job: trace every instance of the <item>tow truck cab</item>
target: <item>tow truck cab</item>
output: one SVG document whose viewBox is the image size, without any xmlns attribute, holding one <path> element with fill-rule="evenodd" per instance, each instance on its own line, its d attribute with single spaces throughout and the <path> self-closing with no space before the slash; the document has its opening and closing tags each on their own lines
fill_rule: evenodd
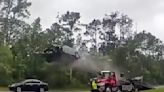
<svg viewBox="0 0 164 92">
<path fill-rule="evenodd" d="M 116 76 L 115 72 L 107 71 L 101 71 L 102 79 L 101 78 L 102 82 L 103 82 L 107 85 L 111 86 L 112 87 L 116 87 L 117 82 L 116 84 L 117 81 L 116 80 Z"/>
</svg>

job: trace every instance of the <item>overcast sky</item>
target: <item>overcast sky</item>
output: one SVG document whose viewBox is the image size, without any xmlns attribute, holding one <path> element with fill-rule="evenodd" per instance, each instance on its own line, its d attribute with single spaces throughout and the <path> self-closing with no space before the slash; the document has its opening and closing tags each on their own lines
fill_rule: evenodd
<svg viewBox="0 0 164 92">
<path fill-rule="evenodd" d="M 81 20 L 83 23 L 87 23 L 91 21 L 92 19 L 97 18 L 95 19 L 99 18 L 101 19 L 104 15 L 105 14 L 109 14 L 114 11 L 118 11 L 126 14 L 135 21 L 135 24 L 137 24 L 138 31 L 142 31 L 144 29 L 150 32 L 159 38 L 164 41 L 164 0 L 29 0 L 32 1 L 32 5 L 30 8 L 31 15 L 30 20 L 31 21 L 33 21 L 35 18 L 40 17 L 41 18 L 41 22 L 43 29 L 50 27 L 52 23 L 54 23 L 56 17 L 59 11 L 59 14 L 62 14 L 69 10 L 70 11 L 80 12 L 81 16 Z"/>
</svg>

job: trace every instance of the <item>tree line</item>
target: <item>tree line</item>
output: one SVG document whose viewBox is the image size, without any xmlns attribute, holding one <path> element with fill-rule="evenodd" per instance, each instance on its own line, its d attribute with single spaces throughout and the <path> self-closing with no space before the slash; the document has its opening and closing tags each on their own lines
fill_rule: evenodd
<svg viewBox="0 0 164 92">
<path fill-rule="evenodd" d="M 137 33 L 134 29 L 134 25 L 133 21 L 128 15 L 117 12 L 113 12 L 109 14 L 104 15 L 103 19 L 94 19 L 88 24 L 81 23 L 80 18 L 81 16 L 79 12 L 71 12 L 69 11 L 64 14 L 57 15 L 57 20 L 50 27 L 45 30 L 43 30 L 40 22 L 41 18 L 39 17 L 34 20 L 32 24 L 28 23 L 24 20 L 29 18 L 30 14 L 29 10 L 28 10 L 32 3 L 26 0 L 0 0 L 0 85 L 5 86 L 13 82 L 19 81 L 28 78 L 37 78 L 48 82 L 50 86 L 54 88 L 75 87 L 84 87 L 88 81 L 91 76 L 90 74 L 83 71 L 74 70 L 72 80 L 69 80 L 69 74 L 67 69 L 64 64 L 59 66 L 51 63 L 48 63 L 46 58 L 42 56 L 43 51 L 51 46 L 60 45 L 60 46 L 65 45 L 72 47 L 76 47 L 80 48 L 85 47 L 91 56 L 96 56 L 98 53 L 100 58 L 106 56 L 112 59 L 112 62 L 120 68 L 123 72 L 127 72 L 127 77 L 133 77 L 143 75 L 145 81 L 155 84 L 162 84 L 164 80 L 164 71 L 163 64 L 164 66 L 163 52 L 164 46 L 162 41 L 150 33 L 145 31 Z M 117 30 L 119 34 L 115 34 Z M 56 17 L 56 15 L 53 16 Z"/>
</svg>

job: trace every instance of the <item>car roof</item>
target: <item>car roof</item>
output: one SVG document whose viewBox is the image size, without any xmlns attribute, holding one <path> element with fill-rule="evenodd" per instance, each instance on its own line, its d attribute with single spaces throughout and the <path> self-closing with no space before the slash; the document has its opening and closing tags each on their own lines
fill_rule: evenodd
<svg viewBox="0 0 164 92">
<path fill-rule="evenodd" d="M 40 80 L 36 79 L 28 79 L 24 80 L 24 82 L 42 82 Z"/>
<path fill-rule="evenodd" d="M 103 73 L 108 73 L 112 71 L 110 71 L 100 71 Z"/>
</svg>

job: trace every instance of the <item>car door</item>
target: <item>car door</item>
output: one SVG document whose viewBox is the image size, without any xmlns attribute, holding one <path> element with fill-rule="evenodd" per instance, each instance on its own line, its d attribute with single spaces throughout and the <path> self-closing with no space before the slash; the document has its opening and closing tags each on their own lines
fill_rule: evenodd
<svg viewBox="0 0 164 92">
<path fill-rule="evenodd" d="M 32 84 L 31 89 L 33 89 L 33 91 L 37 91 L 38 90 L 40 86 L 40 82 L 38 81 L 32 81 L 33 86 Z"/>
<path fill-rule="evenodd" d="M 23 83 L 22 88 L 21 86 L 22 90 L 23 91 L 37 91 L 39 89 L 40 85 L 40 81 L 39 80 L 29 79 L 27 81 L 26 79 Z"/>
<path fill-rule="evenodd" d="M 22 90 L 25 91 L 32 91 L 33 90 L 33 86 L 32 82 L 28 81 L 29 82 L 25 82 Z"/>
</svg>

